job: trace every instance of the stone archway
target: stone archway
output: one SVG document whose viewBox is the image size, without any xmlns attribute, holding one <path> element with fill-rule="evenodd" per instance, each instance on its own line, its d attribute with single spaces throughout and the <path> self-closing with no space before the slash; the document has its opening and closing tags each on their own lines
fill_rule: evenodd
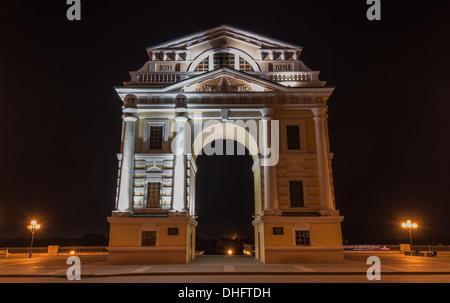
<svg viewBox="0 0 450 303">
<path fill-rule="evenodd" d="M 235 152 L 239 155 L 244 155 L 246 151 L 251 157 L 253 161 L 251 169 L 253 173 L 254 199 L 252 218 L 261 216 L 262 208 L 261 192 L 262 188 L 261 180 L 258 141 L 255 135 L 257 132 L 257 126 L 256 121 L 253 125 L 250 121 L 222 122 L 211 120 L 206 122 L 202 130 L 195 135 L 192 146 L 192 155 L 195 162 L 200 154 L 206 154 L 206 156 L 212 156 L 216 154 L 234 155 Z M 209 147 L 212 142 L 220 142 L 220 140 L 229 144 L 237 142 L 238 148 L 227 146 L 217 145 L 213 148 Z M 256 241 L 257 230 L 255 232 L 255 251 L 260 251 L 264 249 L 258 246 L 260 242 Z M 246 150 L 239 149 L 240 145 Z M 259 258 L 259 254 L 255 257 Z"/>
<path fill-rule="evenodd" d="M 244 248 L 244 244 L 254 246 L 254 228 L 252 224 L 255 208 L 254 173 L 252 169 L 253 160 L 247 149 L 245 155 L 227 155 L 225 151 L 233 146 L 237 150 L 242 147 L 239 142 L 228 140 L 217 140 L 208 144 L 217 147 L 223 147 L 224 151 L 223 155 L 198 155 L 196 162 L 197 171 L 196 176 L 195 200 L 196 206 L 195 212 L 198 225 L 196 229 L 196 251 L 200 251 L 207 255 L 226 255 L 228 250 L 232 250 L 232 255 L 242 255 Z"/>
<path fill-rule="evenodd" d="M 130 72 L 130 81 L 115 89 L 123 102 L 123 122 L 122 145 L 118 158 L 119 165 L 115 207 L 108 219 L 110 224 L 109 261 L 113 263 L 186 263 L 194 259 L 192 239 L 197 225 L 193 195 L 196 172 L 196 153 L 213 140 L 232 139 L 242 143 L 252 154 L 255 185 L 255 217 L 253 223 L 257 247 L 256 258 L 267 263 L 314 262 L 341 262 L 343 258 L 341 223 L 343 219 L 335 205 L 331 164 L 333 156 L 329 149 L 327 123 L 327 102 L 335 89 L 319 79 L 319 71 L 309 69 L 299 58 L 301 47 L 226 25 L 223 25 L 148 48 L 149 60 L 140 70 Z M 214 61 L 214 53 L 228 53 L 244 58 L 243 69 L 235 59 L 233 68 L 230 55 L 223 66 L 204 64 L 202 69 L 195 71 L 195 65 L 208 56 L 208 62 Z M 248 136 L 246 122 L 258 120 L 256 135 Z M 195 131 L 188 136 L 180 135 L 181 131 L 190 127 Z M 274 158 L 268 146 L 280 147 Z M 213 126 L 221 129 L 217 132 L 204 132 Z M 200 122 L 204 127 L 197 133 L 194 126 Z M 243 126 L 229 119 L 242 120 Z M 211 126 L 202 124 L 211 120 Z M 203 116 L 198 120 L 196 112 Z"/>
</svg>

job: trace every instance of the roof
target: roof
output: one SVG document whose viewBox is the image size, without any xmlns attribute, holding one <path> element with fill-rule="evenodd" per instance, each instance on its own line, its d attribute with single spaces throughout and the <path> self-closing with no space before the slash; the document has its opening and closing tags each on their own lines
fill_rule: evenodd
<svg viewBox="0 0 450 303">
<path fill-rule="evenodd" d="M 302 47 L 272 38 L 246 30 L 245 30 L 229 25 L 224 24 L 219 26 L 200 31 L 156 45 L 147 48 L 148 51 L 162 49 L 172 48 L 174 49 L 187 48 L 192 45 L 203 42 L 207 40 L 217 38 L 215 37 L 226 35 L 241 40 L 255 44 L 267 49 L 274 48 L 295 49 L 302 50 Z"/>
</svg>

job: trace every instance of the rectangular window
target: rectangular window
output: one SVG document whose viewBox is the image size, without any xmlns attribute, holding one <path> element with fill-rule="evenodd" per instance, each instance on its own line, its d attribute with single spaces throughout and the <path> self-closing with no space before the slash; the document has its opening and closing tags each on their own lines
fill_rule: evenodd
<svg viewBox="0 0 450 303">
<path fill-rule="evenodd" d="M 163 126 L 150 126 L 149 143 L 149 150 L 162 150 L 163 146 Z"/>
<path fill-rule="evenodd" d="M 156 246 L 156 231 L 143 231 L 142 234 L 142 246 Z"/>
<path fill-rule="evenodd" d="M 287 148 L 290 150 L 299 150 L 300 148 L 300 132 L 299 125 L 288 125 L 287 127 L 286 125 L 287 137 Z"/>
<path fill-rule="evenodd" d="M 295 241 L 296 245 L 310 245 L 310 232 L 308 231 L 295 231 Z"/>
<path fill-rule="evenodd" d="M 161 198 L 161 182 L 149 182 L 147 185 L 147 208 L 160 208 L 161 206 L 161 202 L 160 204 Z"/>
<path fill-rule="evenodd" d="M 168 228 L 168 235 L 171 236 L 177 236 L 178 234 L 178 229 L 177 227 L 175 228 Z"/>
<path fill-rule="evenodd" d="M 282 227 L 273 227 L 273 235 L 284 235 L 284 228 Z"/>
<path fill-rule="evenodd" d="M 303 181 L 289 181 L 290 202 L 292 208 L 293 207 L 304 207 L 304 202 L 303 185 Z"/>
</svg>

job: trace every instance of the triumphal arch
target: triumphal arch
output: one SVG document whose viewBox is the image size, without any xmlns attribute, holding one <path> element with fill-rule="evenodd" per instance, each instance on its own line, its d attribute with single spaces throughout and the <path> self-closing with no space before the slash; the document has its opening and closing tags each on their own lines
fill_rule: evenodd
<svg viewBox="0 0 450 303">
<path fill-rule="evenodd" d="M 224 150 L 211 148 L 211 142 L 226 139 L 241 143 L 253 157 L 254 193 L 254 214 L 249 220 L 254 226 L 255 258 L 267 263 L 337 263 L 343 261 L 341 226 L 342 218 L 335 206 L 327 123 L 327 102 L 334 89 L 319 79 L 319 71 L 310 70 L 300 59 L 302 48 L 298 46 L 227 25 L 222 25 L 147 48 L 149 59 L 139 70 L 130 72 L 130 80 L 115 89 L 123 101 L 123 127 L 121 152 L 118 156 L 119 164 L 116 206 L 108 220 L 110 224 L 109 262 L 117 264 L 144 263 L 152 264 L 173 263 L 187 263 L 195 258 L 196 208 L 196 159 L 199 154 L 210 155 Z M 235 148 L 225 148 L 231 152 L 236 152 Z"/>
</svg>

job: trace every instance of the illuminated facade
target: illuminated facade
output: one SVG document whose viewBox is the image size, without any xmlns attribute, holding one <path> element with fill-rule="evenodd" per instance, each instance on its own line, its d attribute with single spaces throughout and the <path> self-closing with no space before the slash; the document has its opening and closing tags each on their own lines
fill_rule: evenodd
<svg viewBox="0 0 450 303">
<path fill-rule="evenodd" d="M 326 86 L 319 78 L 319 72 L 310 70 L 300 59 L 301 47 L 226 25 L 223 25 L 148 48 L 149 61 L 140 69 L 130 73 L 131 79 L 115 89 L 124 102 L 122 149 L 119 155 L 119 169 L 116 207 L 108 219 L 110 227 L 109 262 L 118 264 L 135 263 L 186 263 L 195 258 L 196 207 L 195 196 L 196 159 L 199 152 L 213 140 L 232 139 L 246 147 L 253 157 L 255 203 L 253 221 L 255 236 L 255 258 L 267 263 L 338 263 L 343 261 L 341 223 L 343 219 L 335 208 L 327 125 L 327 101 L 334 89 Z M 263 148 L 270 146 L 269 153 Z"/>
</svg>

